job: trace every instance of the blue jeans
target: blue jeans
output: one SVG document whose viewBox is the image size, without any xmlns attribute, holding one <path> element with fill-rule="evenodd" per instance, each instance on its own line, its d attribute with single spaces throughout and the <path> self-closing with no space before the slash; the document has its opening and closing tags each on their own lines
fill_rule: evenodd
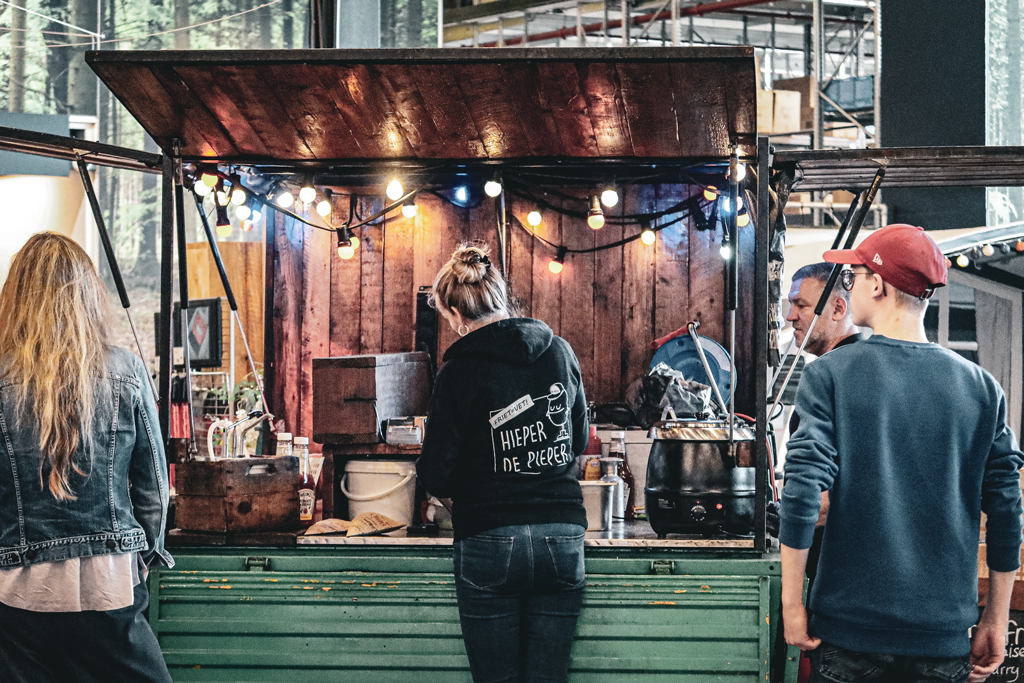
<svg viewBox="0 0 1024 683">
<path fill-rule="evenodd" d="M 570 651 L 582 602 L 585 583 L 583 548 L 584 529 L 577 525 L 556 523 L 511 526 L 496 528 L 456 542 L 454 549 L 454 570 L 462 629 L 474 683 L 566 681 Z"/>
<path fill-rule="evenodd" d="M 951 658 L 942 658 L 862 653 L 850 651 L 823 642 L 818 648 L 810 652 L 811 670 L 810 683 L 860 683 L 864 682 L 897 683 L 962 683 L 966 681 L 971 670 L 969 655 Z"/>
</svg>

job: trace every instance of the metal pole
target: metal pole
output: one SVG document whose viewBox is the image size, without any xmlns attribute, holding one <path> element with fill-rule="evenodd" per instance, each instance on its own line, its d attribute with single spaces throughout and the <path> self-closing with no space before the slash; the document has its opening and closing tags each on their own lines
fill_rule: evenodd
<svg viewBox="0 0 1024 683">
<path fill-rule="evenodd" d="M 630 32 L 629 9 L 629 0 L 621 0 L 620 6 L 622 37 L 622 47 L 630 47 Z"/>
<path fill-rule="evenodd" d="M 875 130 L 873 147 L 882 147 L 881 134 L 881 87 L 882 45 L 882 27 L 881 0 L 875 0 L 874 32 L 874 68 L 873 85 L 874 91 L 873 114 Z"/>
<path fill-rule="evenodd" d="M 175 158 L 175 175 L 174 194 L 177 231 L 179 283 L 179 297 L 180 301 L 183 360 L 185 370 L 186 400 L 188 406 L 189 428 L 189 453 L 195 458 L 198 454 L 195 435 L 195 425 L 193 409 L 193 400 L 189 335 L 189 306 L 186 232 L 184 210 L 183 190 L 179 152 L 179 144 L 176 140 L 174 144 Z"/>
<path fill-rule="evenodd" d="M 154 395 L 154 400 L 160 400 L 157 388 L 150 374 L 150 367 L 138 336 L 136 328 L 130 310 L 130 302 L 103 217 L 91 178 L 88 172 L 86 161 L 80 155 L 77 159 L 77 165 L 91 208 L 100 238 L 122 306 L 129 321 L 139 354 L 146 369 L 147 378 Z"/>
<path fill-rule="evenodd" d="M 738 301 L 738 252 L 739 174 L 738 148 L 734 144 L 730 156 L 729 194 L 730 198 L 730 215 L 725 219 L 728 233 L 728 256 L 726 260 L 726 284 L 725 307 L 728 312 L 730 332 L 729 349 L 731 364 L 730 381 L 729 432 L 730 450 L 734 445 L 735 396 L 737 392 L 735 351 L 736 335 L 736 312 Z"/>
<path fill-rule="evenodd" d="M 437 47 L 440 48 L 444 47 L 444 25 L 443 14 L 444 16 L 443 0 L 438 0 L 437 4 L 438 8 L 437 38 Z"/>
<path fill-rule="evenodd" d="M 576 6 L 576 32 L 578 47 L 584 47 L 586 43 L 585 37 L 586 35 L 583 29 L 582 12 L 582 4 L 580 0 L 578 0 Z"/>
<path fill-rule="evenodd" d="M 769 462 L 767 441 L 768 415 L 766 411 L 768 355 L 768 289 L 770 214 L 769 184 L 771 161 L 771 150 L 768 137 L 758 136 L 757 141 L 757 209 L 755 217 L 755 250 L 754 323 L 755 411 L 755 497 L 754 542 L 755 551 L 762 552 L 767 549 L 767 532 L 766 513 L 768 476 L 774 478 L 773 463 Z"/>
<path fill-rule="evenodd" d="M 694 343 L 704 370 L 719 406 L 723 412 L 728 412 L 729 408 L 721 395 L 718 385 L 717 380 L 710 367 L 698 335 L 696 331 L 700 324 L 699 321 L 692 321 L 687 324 L 687 328 L 689 335 Z"/>
<path fill-rule="evenodd" d="M 679 6 L 680 0 L 671 0 L 671 23 L 672 45 L 675 46 L 680 46 Z"/>
<path fill-rule="evenodd" d="M 812 149 L 823 149 L 823 119 L 822 104 L 820 95 L 823 78 L 824 64 L 824 0 L 813 0 L 812 33 L 812 55 L 813 55 L 811 92 L 813 121 L 812 136 Z M 812 209 L 812 220 L 814 227 L 820 227 L 823 223 L 823 214 L 821 209 Z M 814 192 L 812 198 L 819 201 L 822 197 L 820 192 Z"/>
<path fill-rule="evenodd" d="M 174 178 L 173 171 L 173 161 L 169 155 L 163 155 L 161 241 L 160 263 L 161 283 L 161 305 L 159 315 L 160 323 L 157 336 L 159 361 L 159 400 L 158 405 L 161 431 L 166 444 L 170 437 L 170 389 L 173 358 L 172 335 L 173 275 L 174 202 L 173 193 Z"/>
</svg>

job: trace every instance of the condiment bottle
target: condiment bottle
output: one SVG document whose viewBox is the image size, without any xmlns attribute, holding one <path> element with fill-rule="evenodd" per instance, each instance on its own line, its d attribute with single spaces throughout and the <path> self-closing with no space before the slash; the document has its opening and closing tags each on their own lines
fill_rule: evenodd
<svg viewBox="0 0 1024 683">
<path fill-rule="evenodd" d="M 292 433 L 281 432 L 276 435 L 277 446 L 276 447 L 276 456 L 293 456 L 293 450 Z"/>
<path fill-rule="evenodd" d="M 599 459 L 604 470 L 604 474 L 599 481 L 615 484 L 612 491 L 612 518 L 620 520 L 624 519 L 625 511 L 626 495 L 625 482 L 618 474 L 618 465 L 623 462 L 623 459 L 618 457 L 609 457 Z"/>
<path fill-rule="evenodd" d="M 628 460 L 626 456 L 625 431 L 612 431 L 609 449 L 609 457 L 622 458 L 619 468 L 619 476 L 623 479 L 625 486 L 624 519 L 635 519 L 635 479 L 628 465 Z"/>
<path fill-rule="evenodd" d="M 312 473 L 309 458 L 308 437 L 295 437 L 293 454 L 300 459 L 300 480 L 298 488 L 299 506 L 299 524 L 301 528 L 307 528 L 313 524 L 313 515 L 315 504 L 315 483 Z"/>
<path fill-rule="evenodd" d="M 591 424 L 589 438 L 587 446 L 579 457 L 579 479 L 597 481 L 600 477 L 600 467 L 597 461 L 601 455 L 601 441 L 597 434 L 597 429 L 595 425 Z M 593 462 L 592 471 L 588 472 L 589 465 Z"/>
</svg>

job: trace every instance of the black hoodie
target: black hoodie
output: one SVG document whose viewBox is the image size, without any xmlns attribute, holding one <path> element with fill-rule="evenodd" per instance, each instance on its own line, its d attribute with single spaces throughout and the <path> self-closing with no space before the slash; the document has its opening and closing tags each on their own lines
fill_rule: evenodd
<svg viewBox="0 0 1024 683">
<path fill-rule="evenodd" d="M 561 522 L 587 526 L 580 487 L 575 477 L 575 459 L 587 446 L 589 430 L 580 366 L 568 342 L 554 335 L 545 323 L 530 318 L 512 318 L 491 323 L 462 337 L 448 348 L 434 387 L 421 456 L 416 466 L 419 480 L 431 495 L 453 498 L 453 523 L 456 541 L 500 526 Z"/>
</svg>

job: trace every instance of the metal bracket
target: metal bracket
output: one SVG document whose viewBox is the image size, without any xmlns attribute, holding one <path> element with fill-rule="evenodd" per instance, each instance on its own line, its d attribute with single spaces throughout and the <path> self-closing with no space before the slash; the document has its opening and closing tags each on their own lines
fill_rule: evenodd
<svg viewBox="0 0 1024 683">
<path fill-rule="evenodd" d="M 674 561 L 668 560 L 655 560 L 651 562 L 650 573 L 656 575 L 672 575 L 674 568 Z"/>
<path fill-rule="evenodd" d="M 258 572 L 269 571 L 271 561 L 269 557 L 247 557 L 245 563 L 246 571 Z"/>
</svg>

